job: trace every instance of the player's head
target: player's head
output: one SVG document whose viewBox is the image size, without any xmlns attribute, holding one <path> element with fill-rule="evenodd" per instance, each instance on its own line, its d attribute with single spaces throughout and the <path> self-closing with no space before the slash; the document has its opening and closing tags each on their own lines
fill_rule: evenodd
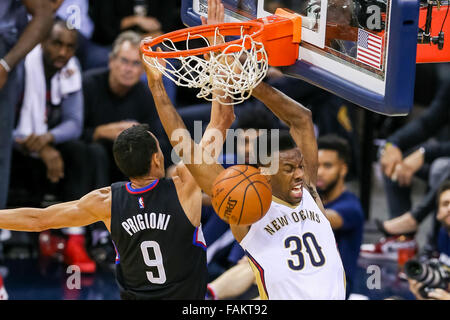
<svg viewBox="0 0 450 320">
<path fill-rule="evenodd" d="M 437 219 L 449 232 L 450 230 L 450 180 L 445 180 L 441 185 L 437 193 L 437 204 L 438 206 Z"/>
<path fill-rule="evenodd" d="M 278 146 L 276 147 L 272 145 L 272 139 L 262 135 L 258 137 L 258 148 L 260 148 L 263 143 L 267 145 L 267 155 L 271 158 L 271 162 L 265 165 L 260 162 L 259 165 L 263 173 L 269 164 L 271 168 L 278 167 L 275 171 L 270 173 L 268 177 L 272 188 L 272 192 L 274 196 L 293 205 L 297 204 L 301 201 L 303 193 L 303 180 L 304 176 L 303 159 L 302 153 L 295 143 L 288 130 L 280 130 L 278 138 Z M 273 161 L 278 161 L 277 166 L 273 166 Z M 260 152 L 258 149 L 258 153 L 260 156 Z"/>
<path fill-rule="evenodd" d="M 110 81 L 115 85 L 123 87 L 130 88 L 138 82 L 144 70 L 140 58 L 140 50 L 139 52 L 141 37 L 138 33 L 131 31 L 127 31 L 120 34 L 116 39 L 113 44 L 112 50 L 109 57 Z"/>
<path fill-rule="evenodd" d="M 346 140 L 334 135 L 328 135 L 318 138 L 318 171 L 316 188 L 318 192 L 326 195 L 338 186 L 343 184 L 348 171 L 348 167 L 350 158 L 350 148 Z"/>
<path fill-rule="evenodd" d="M 164 157 L 159 145 L 159 143 L 155 136 L 149 131 L 149 126 L 145 124 L 141 124 L 129 128 L 123 131 L 116 139 L 113 146 L 113 151 L 115 162 L 122 173 L 131 179 L 149 176 L 157 178 L 161 178 L 165 176 L 164 161 Z"/>
<path fill-rule="evenodd" d="M 57 19 L 53 23 L 53 25 L 48 35 L 42 43 L 42 47 L 44 63 L 51 70 L 56 71 L 61 70 L 74 55 L 77 47 L 77 31 L 68 27 L 65 21 Z"/>
</svg>

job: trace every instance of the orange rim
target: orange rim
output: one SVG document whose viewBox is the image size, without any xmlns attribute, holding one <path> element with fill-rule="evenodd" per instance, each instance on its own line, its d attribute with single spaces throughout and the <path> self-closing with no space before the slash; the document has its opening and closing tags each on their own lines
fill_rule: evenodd
<svg viewBox="0 0 450 320">
<path fill-rule="evenodd" d="M 210 52 L 221 51 L 230 45 L 242 43 L 242 38 L 214 46 L 208 46 L 200 48 L 167 52 L 162 52 L 152 51 L 151 47 L 163 42 L 167 39 L 177 42 L 184 41 L 188 39 L 197 39 L 202 37 L 200 36 L 207 37 L 214 36 L 216 28 L 218 27 L 222 36 L 241 36 L 241 29 L 243 28 L 243 34 L 248 35 L 254 39 L 256 39 L 261 36 L 265 25 L 261 22 L 255 21 L 247 21 L 249 22 L 230 23 L 226 23 L 211 25 L 204 25 L 187 28 L 182 29 L 165 34 L 150 40 L 143 40 L 140 47 L 141 51 L 145 56 L 157 58 L 173 58 L 204 54 Z"/>
</svg>

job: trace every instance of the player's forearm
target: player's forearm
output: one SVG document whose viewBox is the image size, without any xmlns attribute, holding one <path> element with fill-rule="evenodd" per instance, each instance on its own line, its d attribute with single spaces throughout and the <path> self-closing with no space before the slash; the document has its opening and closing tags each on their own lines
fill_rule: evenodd
<svg viewBox="0 0 450 320">
<path fill-rule="evenodd" d="M 177 155 L 186 163 L 193 163 L 192 158 L 194 155 L 194 150 L 195 144 L 190 135 L 181 117 L 176 110 L 166 92 L 163 82 L 160 80 L 148 85 L 152 93 L 158 115 L 171 144 L 177 150 L 181 150 L 181 154 Z M 190 150 L 189 155 L 182 152 L 186 150 Z"/>
<path fill-rule="evenodd" d="M 200 143 L 201 146 L 210 153 L 213 158 L 217 160 L 218 157 L 222 149 L 224 142 L 226 138 L 227 131 L 231 126 L 235 118 L 234 109 L 233 105 L 224 105 L 214 100 L 212 103 L 210 124 L 209 123 Z"/>
<path fill-rule="evenodd" d="M 253 91 L 253 95 L 267 106 L 277 117 L 288 125 L 290 129 L 290 133 L 293 139 L 302 152 L 307 176 L 307 182 L 315 186 L 317 174 L 317 145 L 311 111 L 278 90 L 263 82 L 261 82 Z"/>
<path fill-rule="evenodd" d="M 28 208 L 21 208 L 15 209 L 0 210 L 0 229 L 5 229 L 15 231 L 20 231 L 37 232 L 41 231 L 41 225 L 39 217 L 39 211 L 42 209 Z"/>
<path fill-rule="evenodd" d="M 343 224 L 343 220 L 339 213 L 334 210 L 330 209 L 326 209 L 325 212 L 326 217 L 330 223 L 331 226 L 333 230 L 337 230 L 341 228 Z"/>
<path fill-rule="evenodd" d="M 284 122 L 291 128 L 294 126 L 299 126 L 305 123 L 312 122 L 312 115 L 309 109 L 306 108 L 280 91 L 265 83 L 262 82 L 252 91 L 252 95 L 265 104 L 278 118 Z"/>
<path fill-rule="evenodd" d="M 12 69 L 21 60 L 39 43 L 46 37 L 52 25 L 53 17 L 52 7 L 49 0 L 41 0 L 36 2 L 32 12 L 33 18 L 23 32 L 16 44 L 8 53 L 4 58 L 8 64 Z"/>
<path fill-rule="evenodd" d="M 235 298 L 242 294 L 250 288 L 255 279 L 254 274 L 251 267 L 248 263 L 241 263 L 243 264 L 238 264 L 229 269 L 219 277 L 209 284 L 216 294 L 218 299 Z"/>
</svg>

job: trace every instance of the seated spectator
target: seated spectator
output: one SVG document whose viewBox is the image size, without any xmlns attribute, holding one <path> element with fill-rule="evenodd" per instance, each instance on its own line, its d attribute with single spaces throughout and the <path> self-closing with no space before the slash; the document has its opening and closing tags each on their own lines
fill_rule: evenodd
<svg viewBox="0 0 450 320">
<path fill-rule="evenodd" d="M 107 66 L 108 56 L 111 47 L 98 45 L 92 41 L 92 37 L 94 29 L 94 24 L 89 14 L 90 4 L 90 0 L 64 0 L 62 4 L 56 13 L 57 17 L 67 21 L 70 25 L 70 26 L 78 31 L 78 45 L 76 53 L 83 70 Z"/>
<path fill-rule="evenodd" d="M 411 210 L 398 217 L 389 220 L 383 221 L 379 219 L 375 220 L 378 228 L 385 236 L 389 237 L 405 234 L 403 235 L 413 236 L 418 229 L 420 224 L 427 216 L 431 212 L 436 212 L 436 194 L 439 188 L 440 182 L 450 178 L 450 157 L 445 157 L 434 160 L 430 170 L 431 174 L 429 176 L 428 183 L 431 187 L 425 196 L 420 202 L 420 203 Z M 432 233 L 432 239 L 430 239 L 433 243 L 433 237 L 436 233 Z M 433 245 L 429 249 L 433 250 Z M 435 227 L 438 226 L 435 222 Z"/>
<path fill-rule="evenodd" d="M 445 130 L 450 122 L 449 104 L 450 98 L 450 80 L 443 84 L 429 108 L 423 112 L 420 116 L 401 128 L 388 138 L 386 144 L 381 151 L 380 161 L 383 172 L 390 216 L 391 219 L 382 223 L 378 222 L 379 228 L 387 235 L 397 235 L 416 232 L 419 223 L 423 221 L 429 213 L 435 211 L 434 200 L 438 185 L 448 178 L 450 167 L 450 146 L 449 137 Z M 411 197 L 412 177 L 419 177 L 428 182 L 428 193 L 419 206 L 412 208 Z M 439 227 L 438 223 L 434 222 L 434 230 Z"/>
<path fill-rule="evenodd" d="M 140 35 L 130 30 L 121 34 L 116 40 L 110 55 L 109 68 L 103 69 L 90 70 L 83 75 L 83 82 L 85 117 L 82 139 L 86 142 L 93 158 L 91 163 L 93 182 L 92 188 L 98 188 L 109 186 L 112 182 L 125 179 L 115 164 L 112 152 L 112 146 L 115 139 L 122 131 L 138 123 L 148 123 L 159 140 L 161 135 L 158 130 L 160 126 L 151 94 L 144 84 L 139 80 L 143 71 L 140 59 L 139 47 L 141 39 Z"/>
<path fill-rule="evenodd" d="M 13 134 L 15 141 L 13 169 L 18 174 L 12 184 L 20 182 L 19 177 L 25 173 L 29 177 L 30 171 L 15 170 L 20 167 L 29 165 L 44 168 L 48 179 L 51 183 L 65 182 L 62 188 L 62 199 L 66 201 L 84 195 L 86 184 L 80 182 L 81 177 L 77 169 L 84 165 L 84 156 L 79 154 L 83 145 L 76 140 L 81 136 L 83 120 L 83 96 L 81 88 L 81 71 L 74 55 L 77 40 L 76 32 L 67 28 L 64 21 L 58 20 L 54 23 L 49 37 L 31 51 L 25 59 L 25 82 L 23 94 L 17 112 L 15 129 Z M 38 178 L 34 184 L 27 181 L 26 185 L 37 188 L 32 193 L 42 195 L 45 191 L 41 182 Z M 38 175 L 38 170 L 32 173 Z"/>
<path fill-rule="evenodd" d="M 450 81 L 447 81 L 440 89 L 437 95 L 429 108 L 416 118 L 387 138 L 386 145 L 382 148 L 380 161 L 385 180 L 385 185 L 389 209 L 390 217 L 393 218 L 397 217 L 411 209 L 411 198 L 410 198 L 412 178 L 414 176 L 427 180 L 430 174 L 429 168 L 433 161 L 444 155 L 449 155 L 450 146 L 448 134 L 445 134 L 440 137 L 441 129 L 445 128 L 450 122 L 450 114 L 448 106 L 448 101 L 450 101 Z M 435 171 L 435 174 L 440 175 L 445 171 L 445 167 L 440 166 L 441 174 Z M 434 138 L 434 141 L 424 144 L 429 138 Z"/>
<path fill-rule="evenodd" d="M 334 232 L 338 248 L 343 264 L 346 276 L 346 296 L 349 297 L 356 279 L 357 263 L 358 258 L 362 241 L 364 221 L 364 214 L 359 199 L 351 192 L 345 189 L 345 180 L 350 162 L 350 149 L 348 143 L 344 139 L 334 135 L 326 135 L 318 138 L 318 164 L 317 189 L 322 200 L 325 210 L 328 219 Z"/>
<path fill-rule="evenodd" d="M 440 255 L 439 258 L 440 263 L 450 268 L 450 180 L 446 180 L 441 185 L 437 193 L 437 205 L 438 203 L 437 219 L 441 225 L 438 236 L 437 247 Z M 450 285 L 447 290 L 441 289 L 435 289 L 431 292 L 428 293 L 428 297 L 423 297 L 419 291 L 423 285 L 423 284 L 413 279 L 408 278 L 410 289 L 417 299 L 421 300 L 425 299 L 450 300 Z"/>
<path fill-rule="evenodd" d="M 17 122 L 13 135 L 15 141 L 11 173 L 11 188 L 18 187 L 29 192 L 28 201 L 34 198 L 40 204 L 45 193 L 52 188 L 60 197 L 61 201 L 70 201 L 84 196 L 89 190 L 87 175 L 84 170 L 88 167 L 88 159 L 85 145 L 77 139 L 81 136 L 83 121 L 83 98 L 81 80 L 81 73 L 78 62 L 74 55 L 77 43 L 77 33 L 67 27 L 65 22 L 61 20 L 56 20 L 48 37 L 39 45 L 34 48 L 25 58 L 25 82 L 22 100 L 17 111 Z M 80 230 L 69 229 L 65 231 L 70 235 L 65 250 L 65 263 L 70 264 L 78 264 L 83 271 L 90 272 L 95 271 L 95 265 L 89 258 L 84 250 L 84 240 Z"/>
</svg>

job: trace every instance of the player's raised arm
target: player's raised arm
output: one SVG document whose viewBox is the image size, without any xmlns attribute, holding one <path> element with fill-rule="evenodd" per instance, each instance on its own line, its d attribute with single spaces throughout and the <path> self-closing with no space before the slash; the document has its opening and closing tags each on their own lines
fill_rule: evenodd
<svg viewBox="0 0 450 320">
<path fill-rule="evenodd" d="M 16 231 L 38 232 L 50 229 L 57 229 L 69 227 L 74 227 L 85 226 L 99 221 L 103 221 L 108 229 L 110 229 L 111 196 L 110 187 L 95 190 L 78 200 L 53 205 L 43 209 L 37 208 L 23 208 L 0 210 L 0 229 L 6 229 Z"/>
<path fill-rule="evenodd" d="M 147 74 L 148 84 L 150 90 L 153 96 L 158 114 L 165 131 L 171 143 L 178 155 L 191 173 L 202 190 L 209 195 L 211 195 L 212 185 L 215 179 L 224 168 L 219 164 L 215 160 L 208 152 L 204 152 L 204 148 L 193 141 L 181 117 L 176 110 L 166 92 L 162 79 L 162 75 L 160 71 L 150 66 L 143 61 L 144 66 Z"/>
<path fill-rule="evenodd" d="M 315 187 L 317 178 L 318 162 L 318 152 L 311 111 L 303 106 L 280 91 L 265 83 L 262 82 L 253 90 L 252 95 L 265 104 L 277 117 L 288 125 L 290 129 L 290 133 L 303 155 L 305 171 L 309 184 Z"/>
</svg>

